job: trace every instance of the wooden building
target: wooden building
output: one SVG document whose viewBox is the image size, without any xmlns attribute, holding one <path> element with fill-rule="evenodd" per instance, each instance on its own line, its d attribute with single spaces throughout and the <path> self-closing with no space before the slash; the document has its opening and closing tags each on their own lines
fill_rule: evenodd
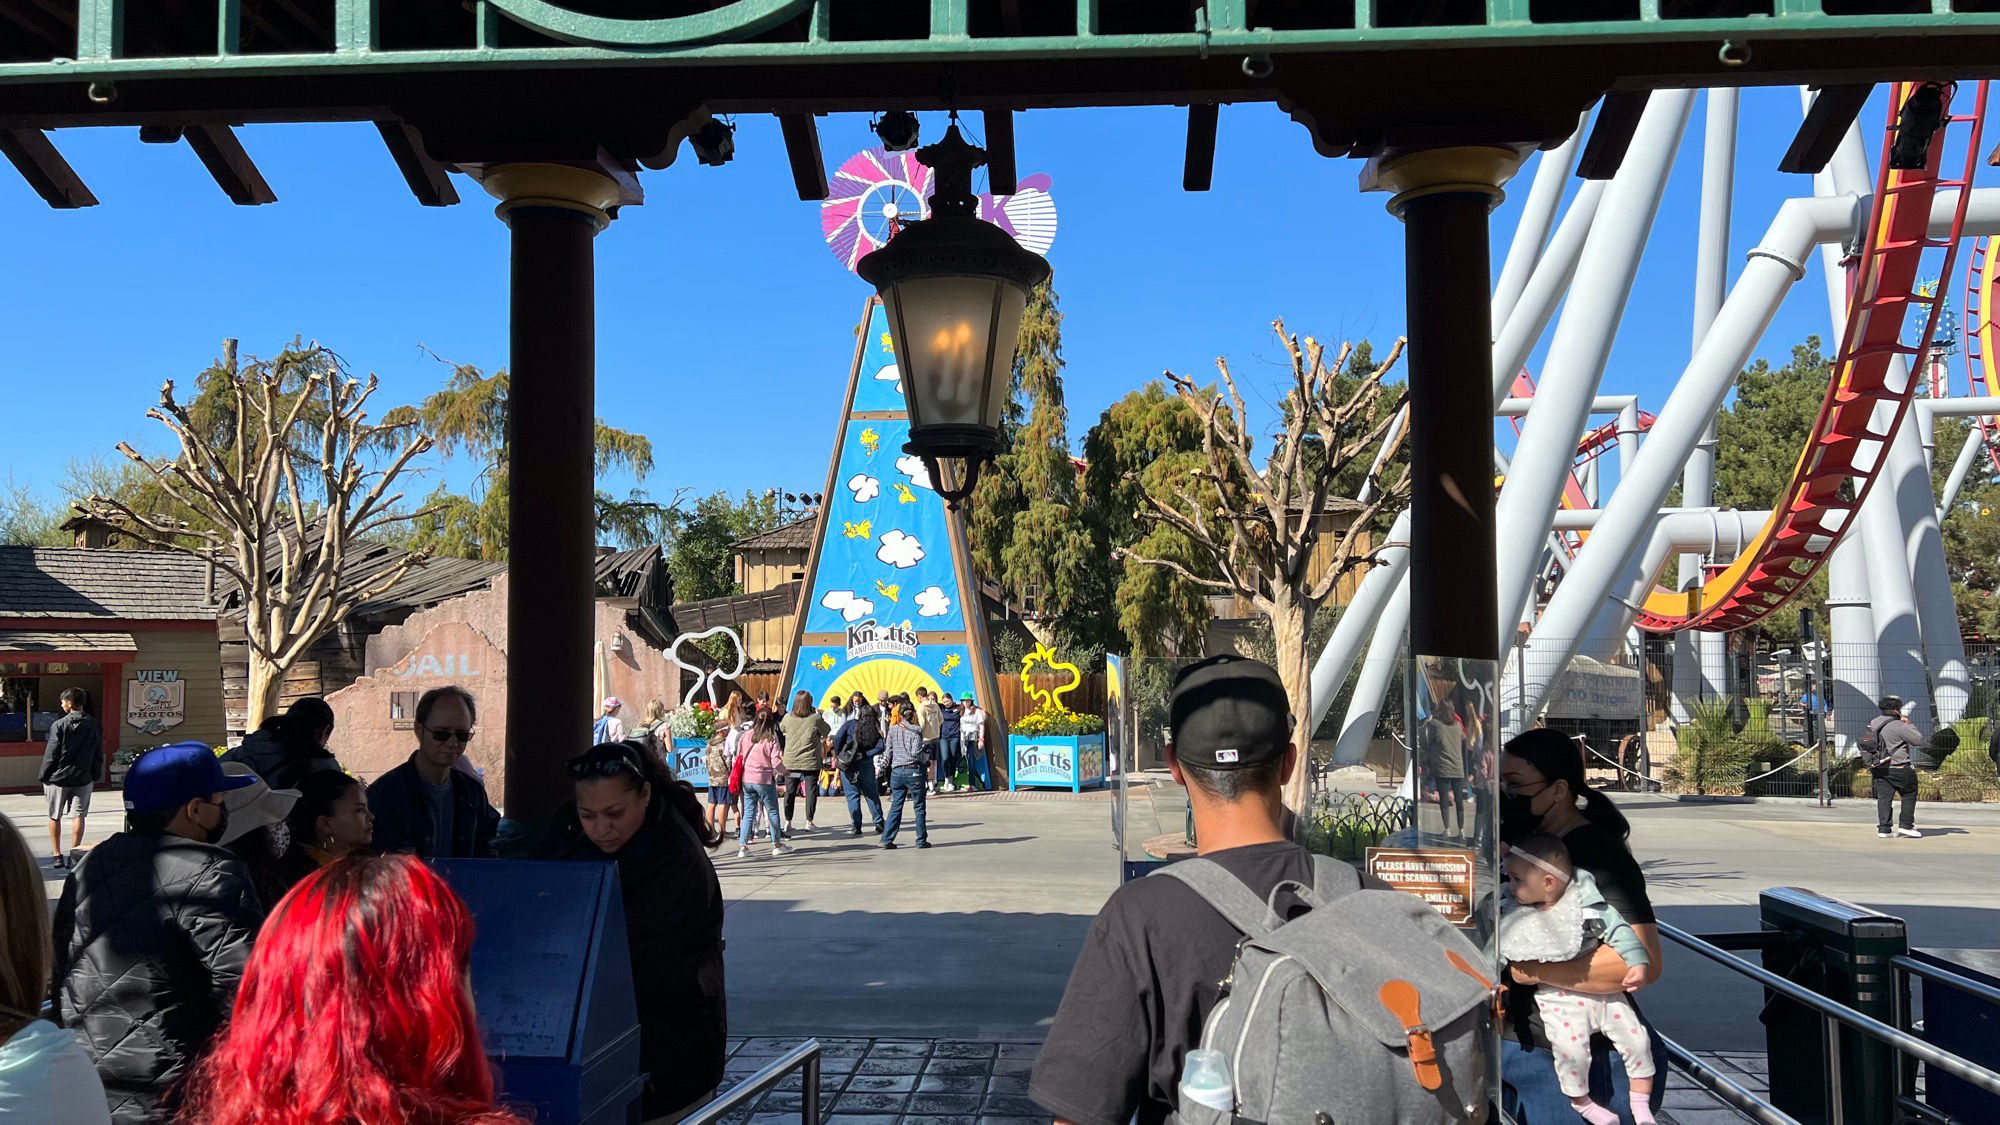
<svg viewBox="0 0 2000 1125">
<path fill-rule="evenodd" d="M 72 686 L 88 692 L 88 709 L 102 724 L 107 758 L 123 748 L 146 748 L 176 741 L 222 742 L 225 732 L 215 591 L 207 565 L 190 557 L 163 552 L 75 548 L 0 547 L 0 790 L 34 789 L 49 726 L 60 713 L 59 692 Z"/>
</svg>

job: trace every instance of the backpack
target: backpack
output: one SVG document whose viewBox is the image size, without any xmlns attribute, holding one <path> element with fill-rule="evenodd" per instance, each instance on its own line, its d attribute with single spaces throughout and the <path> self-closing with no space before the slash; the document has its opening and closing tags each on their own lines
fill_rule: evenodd
<svg viewBox="0 0 2000 1125">
<path fill-rule="evenodd" d="M 863 752 L 875 750 L 881 743 L 882 739 L 880 719 L 871 708 L 865 707 L 855 716 L 856 727 L 854 739 Z"/>
<path fill-rule="evenodd" d="M 1315 854 L 1313 888 L 1287 881 L 1262 901 L 1222 866 L 1201 858 L 1180 861 L 1154 873 L 1186 883 L 1244 935 L 1220 1001 L 1206 1019 L 1200 1046 L 1221 1051 L 1228 1061 L 1236 1106 L 1232 1113 L 1183 1102 L 1172 1120 L 1181 1125 L 1224 1125 L 1234 1122 L 1397 1122 L 1402 1125 L 1486 1122 L 1490 1111 L 1490 1046 L 1497 1031 L 1501 992 L 1478 966 L 1489 958 L 1422 899 L 1406 892 L 1361 889 L 1358 875 L 1344 862 Z M 1288 922 L 1276 916 L 1277 899 L 1289 890 L 1311 909 Z"/>
<path fill-rule="evenodd" d="M 866 759 L 866 750 L 860 744 L 861 722 L 858 718 L 849 722 L 852 729 L 847 732 L 847 738 L 840 743 L 834 757 L 834 764 L 841 773 L 853 774 Z"/>
<path fill-rule="evenodd" d="M 1883 715 L 1871 720 L 1856 742 L 1856 749 L 1864 765 L 1875 769 L 1884 757 L 1885 747 L 1881 738 L 1883 729 L 1893 717 Z"/>
</svg>

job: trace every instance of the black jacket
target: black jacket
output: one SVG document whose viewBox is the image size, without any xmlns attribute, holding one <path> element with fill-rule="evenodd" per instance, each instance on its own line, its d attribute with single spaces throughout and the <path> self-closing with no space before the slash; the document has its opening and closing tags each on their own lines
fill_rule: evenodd
<svg viewBox="0 0 2000 1125">
<path fill-rule="evenodd" d="M 101 728 L 96 720 L 82 711 L 71 711 L 58 718 L 50 728 L 39 778 L 41 784 L 74 787 L 91 785 L 101 777 L 103 765 Z"/>
<path fill-rule="evenodd" d="M 723 897 L 707 851 L 685 820 L 656 801 L 648 821 L 615 857 L 607 857 L 582 833 L 573 805 L 564 809 L 551 831 L 545 854 L 558 860 L 616 860 L 632 961 L 636 1005 L 641 1028 L 641 1065 L 648 1075 L 642 1117 L 650 1119 L 682 1108 L 713 1091 L 722 1080 L 727 1032 L 723 947 Z"/>
<path fill-rule="evenodd" d="M 317 770 L 341 768 L 337 758 L 312 739 L 301 741 L 287 738 L 281 727 L 268 725 L 250 733 L 239 746 L 222 755 L 221 760 L 249 766 L 271 789 L 296 789 L 306 774 Z"/>
<path fill-rule="evenodd" d="M 95 1061 L 116 1123 L 147 1122 L 170 1111 L 173 1086 L 205 1049 L 229 1013 L 262 913 L 245 868 L 228 850 L 168 834 L 120 832 L 90 851 L 65 884 L 54 919 L 55 970 L 53 995 L 58 1021 L 72 1029 Z"/>
<path fill-rule="evenodd" d="M 500 816 L 490 804 L 480 781 L 455 768 L 447 772 L 452 789 L 453 829 L 449 851 L 440 856 L 432 845 L 436 829 L 431 812 L 429 787 L 415 767 L 413 758 L 379 776 L 367 789 L 367 802 L 375 819 L 372 848 L 380 853 L 409 852 L 425 858 L 492 858 Z"/>
</svg>

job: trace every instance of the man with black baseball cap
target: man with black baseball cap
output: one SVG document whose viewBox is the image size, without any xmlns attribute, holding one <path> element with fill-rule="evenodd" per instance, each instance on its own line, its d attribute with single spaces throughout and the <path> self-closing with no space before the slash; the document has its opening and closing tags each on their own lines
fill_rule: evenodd
<svg viewBox="0 0 2000 1125">
<path fill-rule="evenodd" d="M 1188 885 L 1169 877 L 1129 882 L 1110 897 L 1086 937 L 1052 1028 L 1035 1064 L 1029 1095 L 1059 1120 L 1091 1125 L 1153 1125 L 1175 1113 L 1183 1058 L 1194 1047 L 1233 962 L 1240 933 Z M 1186 788 L 1200 855 L 1223 866 L 1263 900 L 1282 882 L 1314 883 L 1309 851 L 1286 838 L 1281 786 L 1299 764 L 1299 749 L 1292 745 L 1287 694 L 1278 673 L 1264 662 L 1223 654 L 1186 667 L 1178 676 L 1170 697 L 1168 762 L 1174 780 Z"/>
<path fill-rule="evenodd" d="M 161 1099 L 202 1053 L 228 1015 L 262 913 L 247 870 L 231 852 L 216 845 L 228 827 L 224 793 L 255 784 L 256 775 L 228 776 L 210 748 L 196 741 L 160 747 L 136 758 L 124 781 L 127 828 L 88 853 L 66 882 L 54 919 L 56 1005 L 59 1021 L 72 1030 L 97 1064 L 114 1122 L 133 1123 L 169 1119 L 174 1108 Z"/>
<path fill-rule="evenodd" d="M 1908 706 L 1900 697 L 1889 695 L 1879 699 L 1879 714 L 1871 720 L 1859 746 L 1860 757 L 1871 770 L 1873 791 L 1878 807 L 1878 838 L 1888 839 L 1897 837 L 1922 838 L 1922 833 L 1914 827 L 1915 808 L 1918 800 L 1918 777 L 1911 751 L 1929 749 L 1930 741 L 1904 716 Z M 1898 798 L 1900 802 L 1900 819 L 1891 828 Z"/>
</svg>

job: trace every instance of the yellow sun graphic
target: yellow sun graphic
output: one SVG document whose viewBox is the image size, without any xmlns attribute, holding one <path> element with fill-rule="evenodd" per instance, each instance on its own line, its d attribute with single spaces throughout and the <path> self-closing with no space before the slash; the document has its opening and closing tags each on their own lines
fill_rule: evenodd
<svg viewBox="0 0 2000 1125">
<path fill-rule="evenodd" d="M 892 695 L 914 692 L 920 685 L 935 694 L 942 690 L 936 679 L 918 665 L 896 658 L 878 657 L 850 666 L 837 676 L 825 693 L 826 697 L 846 698 L 859 691 L 872 703 L 883 690 Z"/>
</svg>

